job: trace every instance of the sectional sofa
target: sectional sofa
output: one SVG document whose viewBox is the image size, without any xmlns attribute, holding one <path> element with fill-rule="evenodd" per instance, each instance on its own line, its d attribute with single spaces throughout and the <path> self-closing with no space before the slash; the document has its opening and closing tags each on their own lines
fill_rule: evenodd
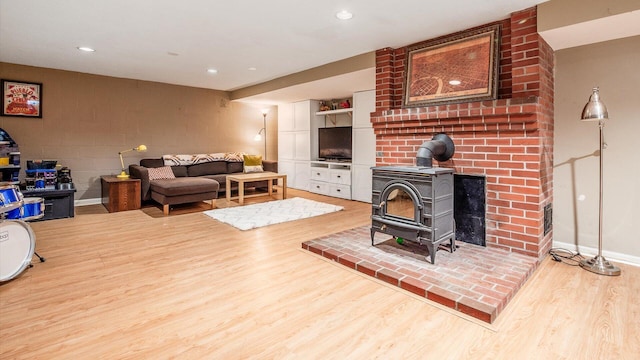
<svg viewBox="0 0 640 360">
<path fill-rule="evenodd" d="M 129 165 L 130 176 L 141 180 L 141 201 L 146 202 L 152 200 L 162 205 L 164 214 L 168 216 L 171 205 L 209 200 L 213 209 L 219 193 L 226 193 L 226 175 L 231 174 L 243 173 L 245 169 L 242 154 L 234 153 L 220 153 L 218 154 L 171 155 L 165 155 L 161 158 L 150 158 L 142 159 L 139 165 Z M 262 167 L 264 171 L 277 172 L 277 161 L 262 160 Z M 264 181 L 245 183 L 245 188 L 267 188 L 268 183 Z"/>
</svg>

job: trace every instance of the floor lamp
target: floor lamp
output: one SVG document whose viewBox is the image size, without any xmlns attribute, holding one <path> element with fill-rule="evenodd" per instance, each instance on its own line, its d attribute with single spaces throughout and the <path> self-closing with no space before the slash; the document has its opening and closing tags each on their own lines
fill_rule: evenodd
<svg viewBox="0 0 640 360">
<path fill-rule="evenodd" d="M 580 266 L 584 269 L 601 275 L 616 276 L 621 274 L 621 270 L 617 267 L 613 265 L 602 256 L 602 238 L 603 216 L 603 148 L 607 146 L 604 142 L 603 131 L 604 123 L 608 118 L 608 113 L 606 107 L 599 97 L 599 87 L 594 87 L 593 92 L 583 110 L 581 118 L 582 121 L 599 121 L 600 142 L 599 147 L 600 152 L 599 161 L 599 214 L 598 255 L 590 259 L 584 259 L 580 261 Z"/>
<path fill-rule="evenodd" d="M 261 141 L 263 136 L 264 136 L 264 158 L 266 161 L 267 155 L 267 142 L 266 121 L 266 117 L 268 113 L 269 109 L 263 109 L 261 112 L 263 116 L 263 128 L 258 132 L 254 138 L 255 141 Z"/>
</svg>

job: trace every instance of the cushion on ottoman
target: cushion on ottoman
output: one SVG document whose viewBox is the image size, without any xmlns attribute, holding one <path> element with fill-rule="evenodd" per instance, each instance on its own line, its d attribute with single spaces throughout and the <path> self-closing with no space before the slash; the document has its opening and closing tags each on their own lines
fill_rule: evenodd
<svg viewBox="0 0 640 360">
<path fill-rule="evenodd" d="M 206 178 L 178 177 L 180 178 L 168 179 L 161 179 L 150 181 L 150 190 L 167 196 L 174 196 L 212 192 L 217 192 L 219 188 L 219 183 L 215 180 Z"/>
</svg>

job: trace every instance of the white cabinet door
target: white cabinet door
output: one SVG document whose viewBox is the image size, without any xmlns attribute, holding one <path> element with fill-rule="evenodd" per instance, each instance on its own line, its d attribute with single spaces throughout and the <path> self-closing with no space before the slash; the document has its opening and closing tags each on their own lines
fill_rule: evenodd
<svg viewBox="0 0 640 360">
<path fill-rule="evenodd" d="M 294 130 L 299 131 L 310 130 L 311 118 L 312 110 L 315 114 L 316 109 L 312 109 L 312 101 L 310 100 L 303 101 L 297 102 L 293 104 L 294 108 Z"/>
<path fill-rule="evenodd" d="M 374 131 L 371 127 L 367 128 L 353 128 L 353 158 L 352 162 L 355 164 L 361 164 L 372 166 L 375 164 L 376 158 L 375 154 L 376 152 L 376 139 Z"/>
<path fill-rule="evenodd" d="M 293 187 L 293 182 L 295 174 L 295 162 L 290 160 L 283 160 L 279 159 L 278 164 L 278 173 L 286 174 L 287 176 L 287 183 L 288 187 Z"/>
<path fill-rule="evenodd" d="M 294 131 L 294 104 L 283 104 L 278 106 L 278 132 L 289 131 Z"/>
<path fill-rule="evenodd" d="M 365 165 L 352 165 L 352 178 L 351 195 L 353 200 L 371 203 L 372 191 L 372 175 L 371 166 Z"/>
<path fill-rule="evenodd" d="M 353 126 L 354 128 L 371 127 L 370 117 L 370 113 L 375 111 L 375 90 L 369 90 L 354 93 L 353 97 L 354 107 L 354 113 Z"/>
<path fill-rule="evenodd" d="M 278 132 L 278 155 L 279 161 L 284 160 L 291 160 L 295 159 L 295 133 L 291 132 Z"/>
<path fill-rule="evenodd" d="M 307 161 L 295 161 L 295 167 L 294 184 L 292 187 L 302 190 L 309 191 L 310 175 L 310 163 Z"/>
<path fill-rule="evenodd" d="M 310 161 L 310 144 L 309 140 L 310 132 L 308 131 L 297 131 L 292 134 L 294 134 L 295 160 L 303 160 Z"/>
</svg>

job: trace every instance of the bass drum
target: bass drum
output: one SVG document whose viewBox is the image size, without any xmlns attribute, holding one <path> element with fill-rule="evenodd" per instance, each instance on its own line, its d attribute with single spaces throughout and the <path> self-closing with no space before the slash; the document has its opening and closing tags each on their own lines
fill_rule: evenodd
<svg viewBox="0 0 640 360">
<path fill-rule="evenodd" d="M 35 251 L 35 236 L 31 228 L 27 223 L 17 220 L 5 221 L 0 222 L 0 282 L 8 281 L 16 277 L 30 265 L 32 257 Z"/>
</svg>

